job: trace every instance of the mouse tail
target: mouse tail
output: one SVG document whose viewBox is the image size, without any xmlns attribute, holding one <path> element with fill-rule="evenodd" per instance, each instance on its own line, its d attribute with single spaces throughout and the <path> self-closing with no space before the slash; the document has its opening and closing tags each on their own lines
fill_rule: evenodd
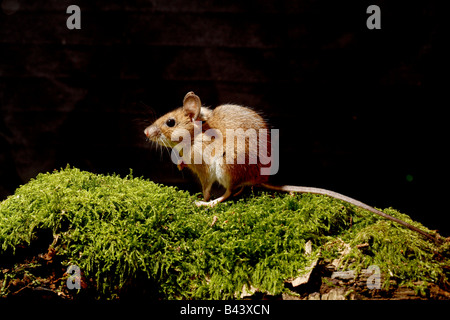
<svg viewBox="0 0 450 320">
<path fill-rule="evenodd" d="M 266 188 L 271 190 L 285 192 L 308 193 L 315 194 L 324 195 L 340 200 L 344 201 L 351 204 L 369 211 L 387 219 L 393 221 L 421 234 L 426 237 L 436 242 L 440 243 L 438 238 L 412 225 L 392 216 L 378 210 L 364 203 L 352 198 L 330 190 L 318 188 L 311 187 L 295 186 L 288 185 L 280 186 L 275 186 L 270 184 L 264 183 L 259 184 Z"/>
</svg>

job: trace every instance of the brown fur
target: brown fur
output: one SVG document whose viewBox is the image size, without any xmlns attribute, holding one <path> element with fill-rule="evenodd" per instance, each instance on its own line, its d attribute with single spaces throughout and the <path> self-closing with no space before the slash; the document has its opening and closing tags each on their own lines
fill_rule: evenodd
<svg viewBox="0 0 450 320">
<path fill-rule="evenodd" d="M 261 175 L 260 170 L 262 166 L 255 150 L 254 154 L 258 160 L 256 164 L 249 164 L 250 147 L 249 140 L 245 138 L 245 145 L 238 144 L 236 139 L 234 146 L 231 163 L 227 163 L 227 129 L 236 130 L 240 129 L 244 132 L 250 129 L 254 130 L 259 138 L 259 129 L 268 129 L 265 121 L 259 114 L 249 108 L 231 104 L 221 105 L 212 110 L 202 107 L 199 97 L 190 91 L 185 97 L 183 106 L 161 117 L 144 131 L 150 140 L 172 148 L 179 143 L 171 140 L 172 133 L 177 133 L 177 129 L 185 129 L 189 132 L 191 139 L 191 153 L 189 157 L 191 164 L 184 164 L 196 174 L 201 182 L 205 201 L 209 201 L 211 185 L 216 181 L 226 188 L 229 195 L 236 188 L 246 185 L 253 185 L 267 182 L 267 176 Z M 208 129 L 214 129 L 219 131 L 223 138 L 223 156 L 212 154 L 210 158 L 222 157 L 222 164 L 208 164 L 202 159 L 201 163 L 194 163 L 196 153 L 205 154 L 205 149 L 212 143 L 206 133 Z M 200 135 L 195 136 L 195 120 L 202 121 Z M 176 124 L 172 127 L 166 125 L 167 119 L 174 119 Z M 238 164 L 237 159 L 243 155 L 245 160 L 245 164 Z M 270 138 L 268 135 L 267 140 L 268 149 L 270 150 Z M 259 139 L 257 145 L 259 146 Z"/>
</svg>

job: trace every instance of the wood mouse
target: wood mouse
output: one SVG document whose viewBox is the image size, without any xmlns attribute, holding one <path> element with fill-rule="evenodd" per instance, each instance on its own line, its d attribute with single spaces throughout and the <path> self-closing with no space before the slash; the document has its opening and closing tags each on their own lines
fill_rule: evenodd
<svg viewBox="0 0 450 320">
<path fill-rule="evenodd" d="M 271 141 L 267 123 L 260 114 L 250 108 L 232 104 L 226 104 L 218 106 L 212 110 L 202 106 L 200 98 L 192 92 L 188 92 L 184 98 L 182 106 L 162 116 L 143 131 L 148 139 L 158 144 L 172 149 L 172 160 L 181 171 L 185 166 L 195 173 L 201 182 L 204 200 L 195 202 L 199 206 L 214 206 L 230 197 L 234 191 L 238 190 L 235 195 L 239 194 L 245 186 L 260 186 L 277 191 L 320 194 L 338 199 L 367 210 L 404 226 L 421 234 L 437 242 L 437 238 L 403 221 L 382 212 L 357 200 L 329 190 L 317 188 L 285 185 L 281 186 L 274 186 L 268 183 L 268 174 L 264 170 L 272 157 L 266 155 L 268 150 L 274 151 Z M 226 190 L 222 196 L 210 201 L 211 188 L 214 182 L 221 184 Z"/>
</svg>

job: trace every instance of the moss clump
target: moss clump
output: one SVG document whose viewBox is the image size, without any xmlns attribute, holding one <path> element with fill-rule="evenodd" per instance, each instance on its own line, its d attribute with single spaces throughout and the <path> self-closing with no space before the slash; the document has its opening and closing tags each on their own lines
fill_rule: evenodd
<svg viewBox="0 0 450 320">
<path fill-rule="evenodd" d="M 59 171 L 40 175 L 16 190 L 15 194 L 0 203 L 0 257 L 9 256 L 10 265 L 0 262 L 4 277 L 0 282 L 0 296 L 12 295 L 12 280 L 17 273 L 19 262 L 33 282 L 30 286 L 48 286 L 67 298 L 89 292 L 98 298 L 113 298 L 125 296 L 136 290 L 155 298 L 172 299 L 212 299 L 239 298 L 244 288 L 256 288 L 261 292 L 277 295 L 289 291 L 284 281 L 296 277 L 319 256 L 330 260 L 339 256 L 339 241 L 349 242 L 353 249 L 343 260 L 347 268 L 365 268 L 373 263 L 379 265 L 382 272 L 405 283 L 423 282 L 448 283 L 448 249 L 439 248 L 409 230 L 342 202 L 325 196 L 254 193 L 237 201 L 229 201 L 210 209 L 198 208 L 193 204 L 197 197 L 173 187 L 162 186 L 141 178 L 98 175 L 68 167 Z M 38 273 L 47 267 L 39 260 L 13 261 L 17 251 L 34 245 L 43 234 L 52 234 L 40 251 L 60 266 L 52 276 L 53 281 L 39 281 Z M 77 265 L 82 271 L 84 289 L 69 292 L 65 285 L 64 269 L 70 265 Z M 423 226 L 389 208 L 387 213 L 405 220 L 427 230 Z M 369 251 L 363 252 L 355 246 L 366 242 L 370 243 Z M 305 243 L 312 241 L 312 254 L 305 254 Z"/>
</svg>

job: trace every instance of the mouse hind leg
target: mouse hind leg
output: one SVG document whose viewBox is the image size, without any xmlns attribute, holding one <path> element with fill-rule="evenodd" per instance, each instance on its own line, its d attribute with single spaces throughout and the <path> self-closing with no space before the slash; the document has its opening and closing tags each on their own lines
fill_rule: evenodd
<svg viewBox="0 0 450 320">
<path fill-rule="evenodd" d="M 235 197 L 241 194 L 243 191 L 245 187 L 246 186 L 241 186 L 239 190 L 235 193 L 234 192 L 233 197 Z"/>
</svg>

